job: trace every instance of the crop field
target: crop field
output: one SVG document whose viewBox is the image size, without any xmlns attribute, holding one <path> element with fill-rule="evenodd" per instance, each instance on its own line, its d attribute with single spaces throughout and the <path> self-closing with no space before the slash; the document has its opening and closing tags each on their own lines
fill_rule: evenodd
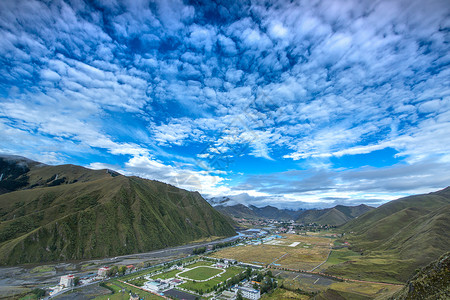
<svg viewBox="0 0 450 300">
<path fill-rule="evenodd" d="M 339 264 L 356 259 L 360 257 L 360 254 L 351 250 L 349 250 L 345 248 L 337 250 L 332 250 L 332 251 L 326 263 L 321 266 L 317 271 L 322 271 L 326 270 L 330 266 Z"/>
<path fill-rule="evenodd" d="M 261 298 L 263 300 L 293 300 L 291 299 L 305 300 L 310 299 L 310 297 L 305 295 L 303 295 L 290 291 L 283 289 L 279 288 L 274 291 L 273 292 L 268 294 L 264 294 Z"/>
<path fill-rule="evenodd" d="M 178 277 L 179 276 L 193 280 L 205 280 L 219 274 L 224 271 L 221 269 L 215 268 L 207 266 L 199 266 L 190 270 L 183 272 L 178 273 Z"/>
<path fill-rule="evenodd" d="M 299 235 L 291 235 L 287 234 L 281 239 L 275 239 L 267 243 L 259 245 L 247 245 L 228 248 L 214 252 L 211 256 L 218 258 L 227 258 L 258 265 L 266 265 L 271 264 L 296 270 L 310 270 L 325 260 L 330 250 L 331 240 L 328 238 L 303 236 Z"/>
<path fill-rule="evenodd" d="M 402 286 L 398 286 L 380 283 L 354 282 L 340 282 L 332 280 L 317 280 L 315 276 L 311 277 L 311 280 L 305 277 L 300 276 L 295 279 L 286 279 L 283 281 L 283 285 L 290 290 L 300 289 L 309 292 L 324 292 L 328 290 L 332 290 L 351 294 L 351 299 L 371 299 L 377 297 L 385 298 L 391 295 L 400 289 Z"/>
<path fill-rule="evenodd" d="M 411 267 L 413 264 L 413 260 L 403 260 L 399 259 L 393 255 L 383 254 L 378 255 L 373 253 L 369 256 L 352 256 L 351 259 L 343 263 L 329 265 L 325 272 L 333 275 L 360 280 L 382 282 L 395 283 L 393 284 L 404 283 L 408 278 L 406 277 L 414 271 Z"/>
</svg>

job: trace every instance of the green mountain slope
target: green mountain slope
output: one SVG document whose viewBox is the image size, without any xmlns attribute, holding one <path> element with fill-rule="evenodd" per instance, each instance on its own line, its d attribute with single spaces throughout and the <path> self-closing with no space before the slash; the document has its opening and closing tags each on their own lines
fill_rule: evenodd
<svg viewBox="0 0 450 300">
<path fill-rule="evenodd" d="M 400 300 L 407 299 L 450 299 L 450 252 L 447 252 L 438 259 L 422 269 L 408 281 L 404 288 L 393 295 L 390 299 L 396 299 Z"/>
<path fill-rule="evenodd" d="M 248 207 L 242 204 L 238 204 L 234 205 L 217 205 L 213 207 L 225 215 L 236 218 L 257 219 L 274 219 L 284 221 L 295 219 L 299 212 L 297 211 L 285 209 L 279 209 L 275 207 L 271 206 L 265 206 L 260 208 L 252 205 L 248 206 Z"/>
<path fill-rule="evenodd" d="M 350 206 L 338 205 L 332 208 L 317 210 L 308 210 L 303 212 L 298 216 L 297 221 L 299 223 L 315 223 L 325 225 L 341 225 L 348 221 L 357 217 L 373 209 L 373 207 L 362 204 L 358 206 Z"/>
<path fill-rule="evenodd" d="M 0 263 L 10 265 L 25 263 L 114 256 L 147 251 L 186 243 L 203 237 L 214 236 L 229 236 L 235 233 L 228 219 L 215 210 L 196 192 L 189 192 L 160 182 L 125 176 L 105 170 L 95 171 L 71 165 L 53 167 L 36 164 L 29 164 L 25 175 L 28 179 L 28 183 L 11 192 L 0 195 Z M 59 174 L 58 178 L 67 178 L 56 185 L 50 187 L 48 183 L 57 180 L 55 174 Z"/>
<path fill-rule="evenodd" d="M 330 267 L 327 271 L 334 274 L 349 274 L 354 277 L 362 277 L 388 281 L 405 282 L 413 273 L 415 269 L 426 265 L 450 249 L 450 187 L 443 190 L 430 194 L 411 196 L 389 202 L 343 225 L 340 230 L 346 233 L 345 238 L 352 246 L 352 250 L 362 252 L 362 256 L 348 263 Z"/>
<path fill-rule="evenodd" d="M 214 207 L 215 209 L 228 216 L 238 218 L 245 218 L 249 219 L 258 218 L 258 217 L 255 212 L 246 206 L 242 204 L 236 204 L 238 205 L 227 206 L 219 205 Z"/>
<path fill-rule="evenodd" d="M 255 207 L 257 206 L 250 205 L 249 207 L 255 214 L 261 218 L 268 219 L 286 220 L 290 220 L 295 219 L 298 212 L 293 210 L 283 209 L 279 209 L 275 207 L 269 205 L 262 207 Z"/>
</svg>

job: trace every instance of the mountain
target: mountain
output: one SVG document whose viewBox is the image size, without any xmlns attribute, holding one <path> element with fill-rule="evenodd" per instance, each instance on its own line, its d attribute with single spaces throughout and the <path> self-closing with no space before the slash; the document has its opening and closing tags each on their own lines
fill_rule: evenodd
<svg viewBox="0 0 450 300">
<path fill-rule="evenodd" d="M 297 211 L 285 209 L 279 209 L 275 207 L 269 205 L 264 207 L 259 208 L 252 205 L 248 206 L 248 207 L 242 204 L 237 204 L 235 205 L 220 205 L 214 206 L 215 209 L 228 216 L 236 218 L 257 219 L 273 219 L 281 221 L 285 221 L 295 219 L 299 212 Z"/>
<path fill-rule="evenodd" d="M 245 218 L 250 219 L 255 218 L 259 218 L 259 217 L 253 210 L 246 206 L 242 204 L 239 204 L 231 206 L 226 206 L 222 205 L 214 206 L 214 208 L 223 214 L 224 214 L 231 217 L 238 218 Z"/>
<path fill-rule="evenodd" d="M 191 192 L 160 182 L 133 177 L 124 176 L 109 170 L 92 170 L 72 165 L 48 166 L 22 157 L 0 157 L 0 186 L 2 193 L 0 197 L 0 264 L 9 265 L 25 263 L 106 257 L 142 252 L 183 244 L 205 237 L 214 236 L 230 236 L 236 233 L 227 218 L 218 212 L 196 192 Z"/>
<path fill-rule="evenodd" d="M 297 211 L 285 209 L 279 209 L 275 207 L 269 205 L 259 208 L 252 205 L 248 207 L 259 216 L 259 217 L 267 219 L 288 220 L 296 219 L 295 218 L 299 212 Z"/>
<path fill-rule="evenodd" d="M 396 299 L 400 300 L 407 299 L 450 299 L 450 252 L 447 252 L 438 259 L 422 269 L 408 281 L 404 288 L 399 291 L 392 296 L 391 299 Z"/>
<path fill-rule="evenodd" d="M 359 275 L 370 272 L 379 278 L 388 278 L 401 282 L 405 282 L 417 268 L 423 267 L 440 256 L 450 248 L 450 186 L 440 191 L 427 194 L 411 196 L 392 201 L 372 210 L 361 216 L 348 222 L 340 228 L 345 235 L 345 240 L 352 245 L 352 249 L 362 253 L 361 257 L 345 265 L 337 265 L 332 267 L 327 270 L 335 274 L 343 274 L 347 272 L 358 270 Z M 376 266 L 376 270 L 370 268 Z M 375 264 L 370 264 L 371 260 Z"/>
<path fill-rule="evenodd" d="M 332 208 L 317 210 L 297 210 L 279 209 L 270 205 L 260 208 L 252 205 L 246 206 L 242 204 L 237 204 L 235 205 L 220 205 L 214 206 L 217 210 L 228 216 L 236 218 L 257 219 L 273 219 L 281 221 L 296 220 L 300 223 L 313 223 L 333 225 L 340 225 L 369 211 L 374 208 L 366 205 L 352 206 L 347 206 L 339 205 Z"/>
<path fill-rule="evenodd" d="M 375 208 L 362 204 L 357 206 L 350 206 L 338 205 L 332 208 L 317 210 L 307 210 L 300 213 L 296 221 L 296 222 L 301 223 L 316 223 L 324 225 L 341 225 L 352 219 L 353 219 Z"/>
</svg>

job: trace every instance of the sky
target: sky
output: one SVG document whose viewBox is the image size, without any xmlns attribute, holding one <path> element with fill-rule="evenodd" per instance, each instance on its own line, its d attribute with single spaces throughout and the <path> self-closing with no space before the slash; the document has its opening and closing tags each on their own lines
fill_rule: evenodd
<svg viewBox="0 0 450 300">
<path fill-rule="evenodd" d="M 165 182 L 190 190 L 197 190 L 206 198 L 228 196 L 231 202 L 285 208 L 329 207 L 337 204 L 356 205 L 363 203 L 376 206 L 387 201 L 408 195 L 435 191 L 450 185 L 450 6 L 449 0 L 331 1 L 187 1 L 175 0 L 153 1 L 64 1 L 2 0 L 0 7 L 0 153 L 20 155 L 48 164 L 76 164 L 95 169 L 108 168 L 122 173 Z"/>
</svg>

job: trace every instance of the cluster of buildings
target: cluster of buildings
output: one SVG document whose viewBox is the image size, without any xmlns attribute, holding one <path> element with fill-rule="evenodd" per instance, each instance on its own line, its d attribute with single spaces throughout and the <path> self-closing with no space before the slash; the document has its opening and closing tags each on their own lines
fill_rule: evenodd
<svg viewBox="0 0 450 300">
<path fill-rule="evenodd" d="M 215 299 L 222 300 L 233 300 L 237 298 L 237 294 L 239 293 L 243 296 L 241 297 L 252 300 L 257 300 L 261 298 L 261 295 L 259 290 L 255 289 L 250 286 L 245 285 L 243 286 L 236 285 L 232 287 L 230 291 L 225 291 L 219 296 Z"/>
<path fill-rule="evenodd" d="M 161 293 L 170 289 L 184 282 L 180 279 L 174 278 L 173 279 L 167 280 L 158 279 L 152 280 L 147 281 L 142 288 L 150 291 L 156 293 Z"/>
<path fill-rule="evenodd" d="M 260 299 L 261 295 L 259 290 L 250 287 L 244 286 L 237 286 L 233 288 L 232 287 L 232 291 L 235 291 L 236 293 L 241 292 L 242 296 L 247 299 L 256 300 Z"/>
<path fill-rule="evenodd" d="M 60 281 L 60 282 L 57 286 L 49 288 L 49 292 L 50 296 L 52 296 L 59 293 L 60 292 L 65 289 L 73 287 L 75 284 L 75 276 L 73 275 L 64 275 L 66 276 L 61 276 Z"/>
</svg>

